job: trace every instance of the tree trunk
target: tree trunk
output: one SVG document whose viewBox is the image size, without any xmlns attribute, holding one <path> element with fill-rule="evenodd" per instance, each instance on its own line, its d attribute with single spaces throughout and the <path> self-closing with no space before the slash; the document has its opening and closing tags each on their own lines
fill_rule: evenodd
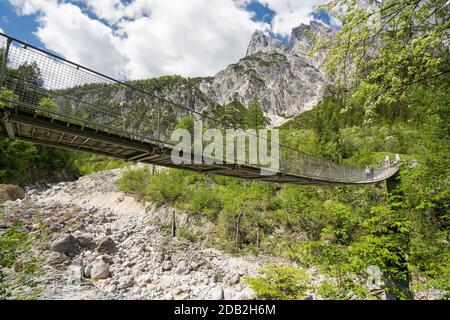
<svg viewBox="0 0 450 320">
<path fill-rule="evenodd" d="M 175 211 L 173 211 L 172 222 L 172 237 L 176 237 L 176 227 L 177 229 L 176 222 L 176 216 Z"/>
<path fill-rule="evenodd" d="M 240 246 L 240 238 L 239 234 L 240 230 L 240 220 L 242 215 L 242 211 L 241 211 L 238 216 L 236 222 L 236 233 L 235 237 L 236 243 L 236 249 L 239 250 Z"/>
</svg>

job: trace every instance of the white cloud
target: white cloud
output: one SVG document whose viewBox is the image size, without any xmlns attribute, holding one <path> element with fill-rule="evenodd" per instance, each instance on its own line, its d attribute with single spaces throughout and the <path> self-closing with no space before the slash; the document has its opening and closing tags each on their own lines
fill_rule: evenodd
<svg viewBox="0 0 450 320">
<path fill-rule="evenodd" d="M 0 28 L 0 32 L 3 33 L 4 33 L 4 32 L 2 28 Z"/>
<path fill-rule="evenodd" d="M 315 6 L 328 2 L 330 0 L 258 0 L 261 4 L 265 5 L 270 9 L 276 13 L 273 19 L 271 28 L 273 33 L 277 34 L 284 37 L 289 37 L 293 28 L 298 26 L 302 23 L 307 24 L 312 20 L 311 14 Z"/>
<path fill-rule="evenodd" d="M 286 37 L 290 35 L 291 29 L 312 19 L 310 15 L 314 6 L 327 0 L 257 0 L 274 11 L 275 15 L 271 26 L 258 22 L 251 21 L 254 13 L 246 11 L 245 6 L 253 0 L 134 0 L 126 2 L 122 0 L 51 0 L 9 0 L 17 9 L 19 14 L 26 15 L 37 14 L 38 29 L 36 34 L 45 46 L 68 59 L 115 77 L 126 73 L 130 79 L 145 78 L 169 74 L 179 74 L 183 76 L 197 76 L 212 75 L 244 56 L 251 35 L 255 29 L 269 29 L 276 34 Z M 84 11 L 86 7 L 96 18 Z"/>
<path fill-rule="evenodd" d="M 91 19 L 83 13 L 79 7 L 69 3 L 61 3 L 51 0 L 12 0 L 11 3 L 16 6 L 21 14 L 39 14 L 37 19 L 39 26 L 35 34 L 47 48 L 70 60 L 80 63 L 112 76 L 117 77 L 123 69 L 124 64 L 126 60 L 119 50 L 119 39 L 114 36 L 112 29 L 106 26 L 99 21 Z"/>
<path fill-rule="evenodd" d="M 10 0 L 20 14 L 26 15 L 37 14 L 38 29 L 35 33 L 46 47 L 69 59 L 115 77 L 124 72 L 132 79 L 151 77 L 168 74 L 179 74 L 185 76 L 195 76 L 212 75 L 245 55 L 247 45 L 251 35 L 255 29 L 264 29 L 269 26 L 251 20 L 252 14 L 244 10 L 240 5 L 239 0 L 135 0 L 127 4 L 118 0 L 77 0 L 84 2 L 92 13 L 105 22 L 91 18 L 76 5 L 62 0 Z"/>
<path fill-rule="evenodd" d="M 240 9 L 231 0 L 173 0 L 169 1 L 162 0 L 152 2 L 150 17 L 140 17 L 133 21 L 123 21 L 118 24 L 119 30 L 128 36 L 122 42 L 124 50 L 128 53 L 130 61 L 128 68 L 133 78 L 139 78 L 149 74 L 168 74 L 173 73 L 191 76 L 206 75 L 211 75 L 244 56 L 250 37 L 254 30 L 263 28 L 262 24 L 251 21 L 250 13 Z"/>
<path fill-rule="evenodd" d="M 124 5 L 122 4 L 120 0 L 83 0 L 91 11 L 98 17 L 106 20 L 110 22 L 116 22 L 122 18 L 123 16 Z"/>
</svg>

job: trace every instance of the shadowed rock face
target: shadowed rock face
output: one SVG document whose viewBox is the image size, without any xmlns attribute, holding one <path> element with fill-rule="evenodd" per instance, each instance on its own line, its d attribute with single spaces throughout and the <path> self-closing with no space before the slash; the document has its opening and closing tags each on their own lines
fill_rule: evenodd
<svg viewBox="0 0 450 320">
<path fill-rule="evenodd" d="M 284 43 L 278 40 L 275 40 L 260 30 L 256 30 L 252 36 L 248 47 L 246 56 L 250 56 L 259 53 L 275 53 L 286 54 L 287 48 Z"/>
</svg>

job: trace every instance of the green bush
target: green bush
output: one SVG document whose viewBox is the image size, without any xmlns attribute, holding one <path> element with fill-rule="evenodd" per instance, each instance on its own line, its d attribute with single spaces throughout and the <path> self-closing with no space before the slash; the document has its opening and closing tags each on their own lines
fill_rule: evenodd
<svg viewBox="0 0 450 320">
<path fill-rule="evenodd" d="M 211 192 L 211 188 L 201 188 L 201 189 L 193 193 L 189 200 L 189 205 L 191 212 L 198 215 L 203 214 L 207 216 L 210 220 L 214 221 L 220 212 L 223 206 L 221 196 L 215 192 Z"/>
<path fill-rule="evenodd" d="M 118 183 L 119 188 L 124 192 L 133 193 L 142 196 L 144 191 L 152 177 L 148 171 L 144 169 L 135 169 L 133 170 L 129 170 L 124 172 L 120 179 Z"/>
<path fill-rule="evenodd" d="M 282 300 L 299 300 L 304 299 L 307 290 L 311 288 L 310 282 L 311 277 L 308 271 L 304 269 L 292 267 L 288 265 L 277 265 L 273 264 L 263 266 L 259 271 L 261 275 L 257 277 L 249 277 L 244 280 L 249 285 L 255 293 L 257 299 Z"/>
<path fill-rule="evenodd" d="M 12 267 L 14 263 L 18 257 L 20 253 L 27 250 L 29 246 L 27 232 L 23 231 L 19 231 L 21 224 L 16 222 L 13 227 L 7 229 L 5 233 L 0 237 L 0 267 Z"/>
<path fill-rule="evenodd" d="M 106 171 L 125 167 L 131 164 L 131 163 L 125 161 L 120 159 L 111 158 L 107 157 L 88 154 L 84 153 L 80 153 L 74 161 L 74 165 L 77 170 L 80 174 L 85 175 L 101 171 Z"/>
<path fill-rule="evenodd" d="M 178 201 L 182 202 L 182 198 L 187 192 L 185 186 L 182 180 L 177 180 L 177 176 L 172 174 L 169 172 L 163 172 L 155 176 L 151 176 L 144 190 L 144 194 L 145 198 L 156 203 L 158 206 L 165 204 L 177 203 Z"/>
</svg>

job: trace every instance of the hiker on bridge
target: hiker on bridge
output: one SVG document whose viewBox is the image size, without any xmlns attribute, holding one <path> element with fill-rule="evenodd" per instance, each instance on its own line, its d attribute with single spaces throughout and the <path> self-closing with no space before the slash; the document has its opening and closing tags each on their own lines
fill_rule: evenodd
<svg viewBox="0 0 450 320">
<path fill-rule="evenodd" d="M 366 166 L 365 171 L 366 179 L 370 179 L 371 174 L 371 170 L 370 170 L 369 166 Z"/>
<path fill-rule="evenodd" d="M 369 167 L 370 173 L 370 179 L 373 180 L 374 180 L 374 176 L 375 170 L 373 167 Z"/>
</svg>

